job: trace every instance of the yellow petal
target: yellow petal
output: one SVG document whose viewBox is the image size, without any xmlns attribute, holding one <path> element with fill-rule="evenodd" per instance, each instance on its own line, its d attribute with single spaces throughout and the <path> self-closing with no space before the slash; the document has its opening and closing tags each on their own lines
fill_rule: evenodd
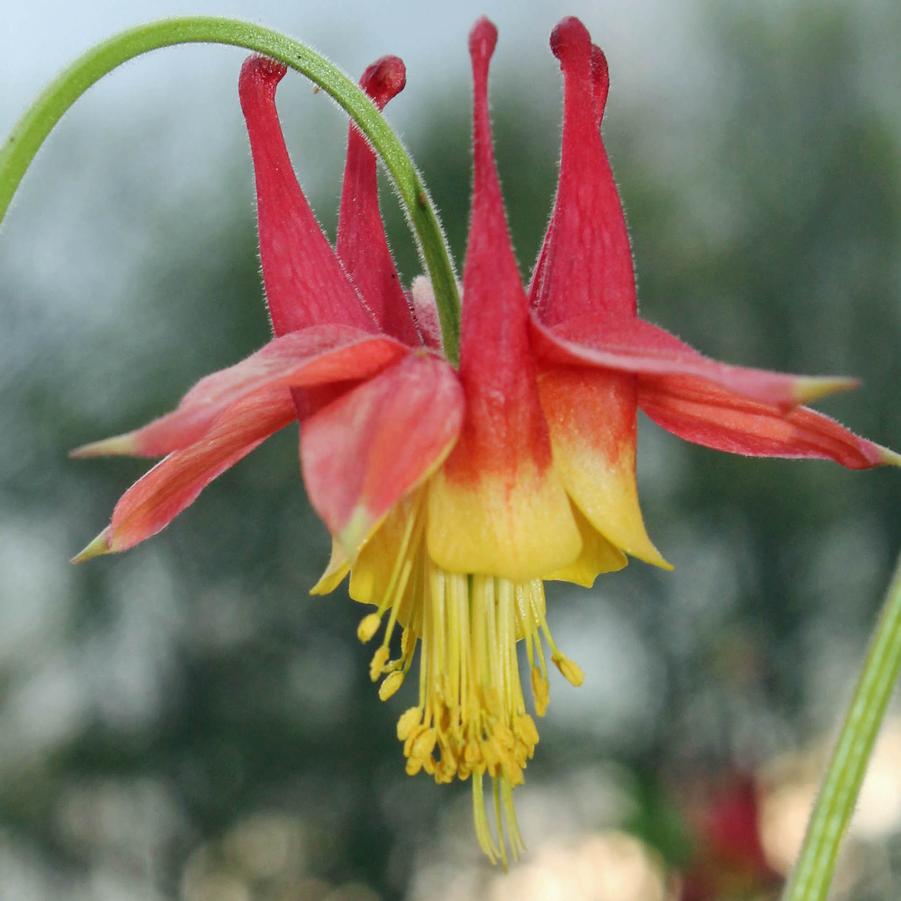
<svg viewBox="0 0 901 901">
<path fill-rule="evenodd" d="M 421 570 L 422 539 L 424 506 L 421 491 L 416 491 L 394 507 L 379 527 L 364 545 L 352 568 L 349 591 L 353 600 L 387 607 L 397 606 L 398 621 L 404 626 L 418 622 L 415 611 L 411 607 L 416 591 L 416 583 Z"/>
<path fill-rule="evenodd" d="M 428 547 L 430 555 L 437 565 L 451 572 L 479 573 L 520 581 L 544 577 L 575 560 L 581 551 L 581 538 L 562 484 L 552 469 L 540 472 L 530 463 L 521 463 L 516 470 L 508 473 L 486 473 L 473 483 L 450 480 L 442 468 L 428 485 Z"/>
<path fill-rule="evenodd" d="M 672 569 L 648 537 L 639 506 L 635 474 L 636 405 L 634 380 L 629 376 L 593 370 L 558 368 L 543 373 L 538 382 L 543 409 L 548 421 L 555 469 L 572 500 L 589 521 L 605 538 L 628 554 L 665 569 Z"/>
<path fill-rule="evenodd" d="M 325 570 L 318 581 L 310 590 L 311 595 L 323 595 L 331 593 L 339 586 L 350 570 L 351 563 L 339 542 L 333 538 L 330 559 Z"/>
<path fill-rule="evenodd" d="M 576 560 L 545 577 L 552 580 L 566 581 L 590 588 L 599 574 L 621 570 L 629 563 L 624 553 L 606 539 L 592 526 L 581 512 L 576 508 L 573 513 L 582 538 L 582 552 Z"/>
<path fill-rule="evenodd" d="M 352 598 L 362 603 L 381 604 L 389 587 L 393 571 L 401 548 L 409 514 L 409 505 L 399 504 L 392 511 L 363 547 L 352 570 L 349 590 Z"/>
</svg>

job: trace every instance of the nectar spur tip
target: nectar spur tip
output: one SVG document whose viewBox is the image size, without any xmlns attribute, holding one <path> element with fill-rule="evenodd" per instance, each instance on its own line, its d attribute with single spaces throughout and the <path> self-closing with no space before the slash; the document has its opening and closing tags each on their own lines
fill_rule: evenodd
<svg viewBox="0 0 901 901">
<path fill-rule="evenodd" d="M 470 54 L 482 56 L 490 58 L 496 46 L 498 34 L 497 28 L 492 21 L 485 16 L 481 16 L 474 24 L 469 35 L 469 46 Z"/>
<path fill-rule="evenodd" d="M 403 61 L 399 56 L 387 55 L 378 59 L 367 68 L 361 77 L 360 84 L 369 97 L 373 100 L 379 109 L 383 109 L 387 102 L 403 90 L 406 84 L 406 69 Z"/>
</svg>

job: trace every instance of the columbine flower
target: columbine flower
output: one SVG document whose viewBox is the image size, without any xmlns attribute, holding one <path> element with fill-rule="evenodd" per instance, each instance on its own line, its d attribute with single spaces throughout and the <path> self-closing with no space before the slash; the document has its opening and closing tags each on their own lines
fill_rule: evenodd
<svg viewBox="0 0 901 901">
<path fill-rule="evenodd" d="M 82 448 L 76 454 L 168 455 L 121 497 L 109 526 L 76 559 L 125 550 L 164 528 L 208 483 L 274 432 L 297 418 L 302 422 L 301 465 L 309 497 L 334 538 L 332 559 L 313 592 L 330 592 L 350 573 L 350 595 L 376 608 L 361 620 L 357 635 L 366 643 L 382 632 L 369 669 L 384 701 L 399 690 L 420 648 L 418 702 L 400 717 L 397 729 L 411 775 L 423 770 L 440 782 L 472 777 L 476 834 L 491 860 L 522 850 L 511 798 L 539 739 L 522 684 L 517 642 L 524 641 L 533 712 L 543 716 L 548 704 L 548 658 L 576 686 L 582 671 L 558 649 L 547 624 L 544 579 L 562 579 L 590 587 L 597 575 L 625 567 L 627 555 L 670 568 L 645 533 L 635 487 L 636 407 L 682 439 L 748 455 L 827 458 L 854 469 L 899 462 L 899 457 L 799 404 L 850 385 L 849 380 L 798 377 L 715 363 L 639 317 L 627 229 L 599 130 L 608 88 L 607 63 L 578 19 L 560 22 L 550 40 L 565 80 L 562 162 L 555 206 L 528 292 L 519 281 L 495 166 L 487 101 L 488 68 L 497 37 L 494 25 L 482 18 L 469 36 L 474 85 L 474 187 L 463 287 L 461 360 L 458 371 L 441 357 L 429 284 L 420 277 L 407 295 L 400 286 L 379 215 L 374 156 L 359 133 L 350 128 L 336 252 L 328 245 L 293 175 L 275 109 L 275 88 L 285 69 L 272 61 L 251 57 L 241 72 L 240 91 L 255 166 L 263 279 L 276 338 L 243 362 L 199 382 L 173 412 L 140 430 Z M 404 86 L 403 63 L 389 56 L 367 69 L 361 84 L 380 107 Z M 493 834 L 486 811 L 484 777 L 489 776 L 498 821 Z"/>
</svg>

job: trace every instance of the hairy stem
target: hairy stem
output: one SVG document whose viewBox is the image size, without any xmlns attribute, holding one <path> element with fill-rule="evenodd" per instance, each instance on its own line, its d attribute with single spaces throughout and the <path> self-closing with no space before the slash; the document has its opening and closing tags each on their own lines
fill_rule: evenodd
<svg viewBox="0 0 901 901">
<path fill-rule="evenodd" d="M 841 842 L 853 813 L 869 760 L 892 692 L 901 671 L 901 558 L 893 578 L 847 713 L 808 825 L 802 849 L 783 897 L 784 901 L 819 901 L 826 898 L 834 872 Z"/>
<path fill-rule="evenodd" d="M 458 361 L 460 305 L 454 267 L 437 212 L 417 168 L 398 137 L 365 94 L 345 73 L 312 49 L 284 35 L 250 23 L 214 17 L 189 17 L 164 20 L 130 29 L 94 47 L 63 71 L 41 94 L 16 125 L 0 151 L 0 223 L 24 175 L 43 142 L 66 111 L 94 83 L 126 61 L 158 48 L 187 43 L 218 43 L 246 48 L 280 61 L 304 75 L 331 96 L 368 138 L 389 172 L 409 222 L 435 294 L 445 352 L 450 361 Z"/>
</svg>

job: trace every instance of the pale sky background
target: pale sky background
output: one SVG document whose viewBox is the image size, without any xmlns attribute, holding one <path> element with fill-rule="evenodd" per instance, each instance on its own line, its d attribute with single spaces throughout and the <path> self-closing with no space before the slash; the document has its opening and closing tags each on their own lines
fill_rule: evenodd
<svg viewBox="0 0 901 901">
<path fill-rule="evenodd" d="M 470 81 L 466 34 L 477 17 L 486 12 L 497 24 L 501 35 L 493 69 L 493 103 L 521 102 L 526 90 L 545 119 L 559 110 L 560 76 L 547 42 L 554 24 L 567 13 L 579 15 L 608 53 L 613 75 L 609 117 L 620 107 L 646 105 L 656 110 L 646 118 L 666 129 L 666 117 L 706 102 L 717 81 L 706 74 L 704 3 L 694 0 L 631 2 L 626 0 L 517 3 L 512 0 L 445 3 L 400 2 L 372 3 L 350 0 L 333 3 L 219 0 L 114 2 L 102 0 L 73 4 L 52 0 L 18 3 L 0 0 L 0 134 L 5 136 L 38 92 L 63 68 L 96 43 L 128 27 L 172 15 L 217 14 L 258 22 L 307 42 L 356 77 L 376 57 L 392 52 L 406 59 L 408 87 L 392 104 L 388 116 L 416 157 L 417 116 L 446 102 L 448 115 L 469 117 L 460 104 Z M 223 170 L 249 152 L 237 98 L 237 76 L 245 53 L 241 48 L 193 46 L 167 48 L 126 64 L 88 91 L 57 126 L 26 176 L 4 224 L 0 263 L 11 284 L 17 275 L 42 283 L 56 294 L 55 310 L 36 313 L 51 318 L 67 309 L 74 318 L 96 321 L 122 314 L 122 290 L 135 262 L 147 256 L 147 235 L 134 204 L 122 204 L 124 195 L 140 187 L 144 205 L 150 197 L 161 219 L 176 219 L 186 203 L 204 211 L 200 226 L 217 223 L 230 190 L 244 191 L 251 204 L 249 163 L 243 180 L 223 186 Z M 337 163 L 346 121 L 297 76 L 287 79 L 279 94 L 288 138 L 303 185 L 316 202 L 317 185 L 333 192 L 318 202 L 337 205 Z M 554 117 L 538 127 L 558 127 Z M 521 249 L 526 261 L 535 248 Z"/>
<path fill-rule="evenodd" d="M 0 41 L 0 133 L 6 134 L 28 103 L 57 72 L 92 45 L 125 28 L 162 17 L 191 14 L 216 14 L 251 20 L 285 32 L 315 47 L 354 75 L 382 53 L 395 53 L 406 59 L 409 87 L 392 105 L 391 114 L 401 131 L 422 102 L 433 101 L 432 87 L 469 82 L 466 32 L 479 14 L 489 14 L 501 31 L 494 67 L 496 82 L 540 91 L 542 98 L 560 89 L 547 43 L 552 26 L 567 13 L 580 16 L 610 57 L 615 87 L 610 103 L 636 92 L 664 101 L 670 91 L 683 95 L 703 84 L 704 55 L 699 48 L 705 34 L 699 2 L 652 0 L 638 4 L 623 0 L 521 3 L 513 0 L 443 3 L 402 2 L 376 3 L 348 0 L 333 3 L 217 0 L 117 2 L 102 0 L 73 4 L 50 0 L 22 4 L 4 0 Z M 133 62 L 92 89 L 67 116 L 84 124 L 114 111 L 125 129 L 164 110 L 187 112 L 194 123 L 220 124 L 203 130 L 210 154 L 225 136 L 222 114 L 229 111 L 237 122 L 236 79 L 243 51 L 229 47 L 165 49 Z M 160 139 L 180 141 L 179 135 L 167 135 Z"/>
<path fill-rule="evenodd" d="M 96 43 L 131 26 L 169 16 L 192 14 L 224 15 L 258 22 L 309 43 L 355 77 L 376 57 L 392 52 L 405 58 L 408 74 L 407 89 L 390 105 L 389 118 L 415 154 L 417 116 L 447 102 L 448 115 L 469 117 L 460 105 L 470 82 L 466 34 L 478 15 L 489 14 L 501 34 L 493 68 L 494 105 L 521 101 L 526 90 L 545 119 L 559 110 L 560 76 L 547 42 L 554 24 L 566 14 L 579 14 L 609 56 L 613 80 L 608 119 L 621 107 L 652 106 L 647 119 L 668 132 L 667 117 L 684 114 L 693 105 L 707 106 L 718 82 L 709 72 L 711 54 L 703 51 L 711 17 L 701 0 L 630 2 L 626 0 L 543 0 L 526 4 L 512 0 L 374 3 L 351 0 L 330 3 L 222 0 L 163 0 L 14 3 L 0 0 L 0 135 L 5 136 L 38 92 L 63 68 Z M 0 262 L 6 272 L 44 281 L 58 292 L 57 308 L 93 318 L 116 315 L 116 282 L 129 277 L 132 263 L 147 253 L 147 235 L 136 221 L 123 221 L 124 214 L 134 216 L 134 205 L 122 205 L 123 194 L 140 186 L 165 216 L 177 216 L 184 203 L 194 204 L 215 224 L 229 187 L 222 184 L 222 170 L 248 151 L 237 98 L 237 76 L 245 53 L 241 48 L 192 46 L 165 49 L 128 63 L 89 90 L 56 127 L 23 181 L 6 222 Z M 335 146 L 340 147 L 346 120 L 297 77 L 287 79 L 279 95 L 286 131 L 304 187 L 316 202 L 316 186 L 337 190 Z M 250 194 L 251 179 L 246 178 L 232 188 Z M 523 260 L 530 260 L 535 248 L 522 248 Z M 99 258 L 98 240 L 110 251 Z M 538 127 L 558 127 L 554 117 Z M 83 297 L 92 296 L 91 308 L 85 311 Z M 678 152 L 671 138 L 668 152 Z"/>
<path fill-rule="evenodd" d="M 396 52 L 406 59 L 413 79 L 432 80 L 461 77 L 466 70 L 465 38 L 471 22 L 483 12 L 493 18 L 501 31 L 501 49 L 516 46 L 518 54 L 545 53 L 550 29 L 565 14 L 579 15 L 614 59 L 620 54 L 641 54 L 645 75 L 664 73 L 683 66 L 678 49 L 694 49 L 692 35 L 697 32 L 699 4 L 691 0 L 632 2 L 625 0 L 583 0 L 524 2 L 514 0 L 444 3 L 402 2 L 376 3 L 348 0 L 333 3 L 217 0 L 194 0 L 188 3 L 165 0 L 142 0 L 127 3 L 99 0 L 73 4 L 50 0 L 16 4 L 5 0 L 0 38 L 0 82 L 3 86 L 0 107 L 5 121 L 63 65 L 93 44 L 126 27 L 162 17 L 195 14 L 232 16 L 263 24 L 309 42 L 353 72 L 384 52 Z M 241 52 L 222 50 L 206 59 L 212 81 L 229 68 L 228 57 Z M 159 67 L 160 88 L 172 63 L 172 53 L 162 53 L 157 60 L 140 64 Z M 630 67 L 630 78 L 637 78 L 638 67 Z"/>
</svg>

